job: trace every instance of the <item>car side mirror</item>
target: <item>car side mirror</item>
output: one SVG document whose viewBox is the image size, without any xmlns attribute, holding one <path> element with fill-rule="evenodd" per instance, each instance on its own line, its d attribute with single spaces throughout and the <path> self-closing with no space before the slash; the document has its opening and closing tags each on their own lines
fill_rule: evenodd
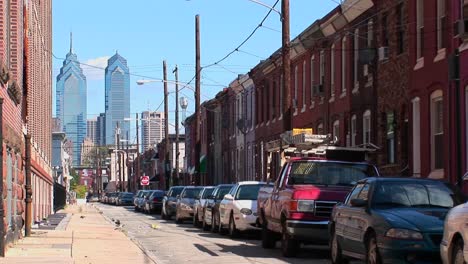
<svg viewBox="0 0 468 264">
<path fill-rule="evenodd" d="M 176 199 L 180 199 L 180 195 L 178 195 L 177 194 Z"/>
<path fill-rule="evenodd" d="M 232 201 L 233 199 L 234 201 L 234 197 L 230 194 L 226 194 L 224 197 L 224 199 Z"/>
<path fill-rule="evenodd" d="M 352 199 L 350 203 L 351 203 L 351 206 L 356 207 L 366 207 L 368 203 L 368 201 L 367 200 L 359 199 Z"/>
</svg>

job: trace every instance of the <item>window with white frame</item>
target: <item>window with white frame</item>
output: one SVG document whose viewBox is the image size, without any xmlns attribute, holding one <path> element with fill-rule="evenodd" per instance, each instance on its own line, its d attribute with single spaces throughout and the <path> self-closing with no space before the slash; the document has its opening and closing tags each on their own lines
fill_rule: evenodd
<svg viewBox="0 0 468 264">
<path fill-rule="evenodd" d="M 341 74 L 342 75 L 341 78 L 342 83 L 341 90 L 342 94 L 345 94 L 346 92 L 346 47 L 347 39 L 345 35 L 342 39 L 341 52 L 341 67 L 342 65 Z"/>
<path fill-rule="evenodd" d="M 373 20 L 371 19 L 370 18 L 367 24 L 368 29 L 367 36 L 367 44 L 368 48 L 372 47 L 374 38 L 373 24 Z"/>
<path fill-rule="evenodd" d="M 330 92 L 330 96 L 332 99 L 335 95 L 335 57 L 335 45 L 334 43 L 331 47 L 330 54 L 330 65 L 331 79 Z"/>
<path fill-rule="evenodd" d="M 371 112 L 370 110 L 366 110 L 363 115 L 363 142 L 364 144 L 372 142 L 371 141 Z"/>
<path fill-rule="evenodd" d="M 297 101 L 298 93 L 298 69 L 297 64 L 294 69 L 294 99 L 293 106 L 295 110 L 297 110 L 297 106 L 298 100 Z"/>
<path fill-rule="evenodd" d="M 444 133 L 443 124 L 443 94 L 442 90 L 437 90 L 431 94 L 430 110 L 431 112 L 431 169 L 434 170 L 443 169 L 443 160 L 444 154 L 443 137 Z"/>
<path fill-rule="evenodd" d="M 416 46 L 417 44 L 416 49 L 417 59 L 421 58 L 423 56 L 424 42 L 424 1 L 426 0 L 416 0 Z"/>
<path fill-rule="evenodd" d="M 324 132 L 323 123 L 320 123 L 317 127 L 317 134 L 322 135 L 323 135 Z"/>
<path fill-rule="evenodd" d="M 340 135 L 340 131 L 339 120 L 335 120 L 333 124 L 333 137 L 338 139 L 339 141 L 340 137 L 339 137 Z"/>
<path fill-rule="evenodd" d="M 306 104 L 306 63 L 305 59 L 303 63 L 302 76 L 302 97 L 303 107 L 305 110 Z"/>
<path fill-rule="evenodd" d="M 444 39 L 444 32 L 446 32 L 446 8 L 445 1 L 447 0 L 437 0 L 437 49 L 439 50 L 445 47 L 443 39 Z"/>
<path fill-rule="evenodd" d="M 315 78 L 314 74 L 315 64 L 315 57 L 316 56 L 312 55 L 310 61 L 310 85 L 311 83 L 310 90 L 310 96 L 311 102 L 313 101 L 314 91 L 314 87 L 313 89 L 315 82 L 314 84 Z"/>
<path fill-rule="evenodd" d="M 354 78 L 353 78 L 355 83 L 358 83 L 358 70 L 359 52 L 359 29 L 357 28 L 354 33 L 354 72 Z"/>
<path fill-rule="evenodd" d="M 319 79 L 320 85 L 324 85 L 325 66 L 325 64 L 324 51 L 322 51 L 324 50 L 320 51 L 320 81 Z"/>
<path fill-rule="evenodd" d="M 351 118 L 351 146 L 356 146 L 357 127 L 357 116 L 355 115 L 354 114 Z"/>
</svg>

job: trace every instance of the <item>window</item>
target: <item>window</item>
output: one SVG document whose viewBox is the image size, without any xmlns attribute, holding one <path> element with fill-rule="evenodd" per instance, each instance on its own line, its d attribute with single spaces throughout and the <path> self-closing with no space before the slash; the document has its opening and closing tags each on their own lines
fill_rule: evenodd
<svg viewBox="0 0 468 264">
<path fill-rule="evenodd" d="M 362 189 L 362 190 L 359 194 L 357 198 L 360 199 L 364 200 L 368 200 L 370 185 L 369 183 L 366 183 Z"/>
<path fill-rule="evenodd" d="M 414 176 L 420 176 L 421 172 L 420 145 L 420 101 L 419 97 L 417 97 L 412 100 L 412 123 L 413 121 L 412 127 L 413 133 L 412 131 L 413 147 L 413 155 L 412 159 L 413 167 L 413 172 Z"/>
<path fill-rule="evenodd" d="M 443 35 L 446 30 L 446 14 L 445 1 L 447 0 L 437 0 L 437 49 L 439 50 L 445 47 L 444 39 Z"/>
<path fill-rule="evenodd" d="M 417 18 L 416 25 L 416 45 L 417 45 L 416 49 L 417 59 L 423 57 L 424 43 L 424 0 L 416 0 L 416 20 Z"/>
<path fill-rule="evenodd" d="M 463 31 L 465 40 L 467 38 L 468 34 L 468 0 L 464 0 L 463 5 L 462 17 L 464 30 Z"/>
<path fill-rule="evenodd" d="M 387 26 L 388 28 L 388 13 L 384 13 L 382 17 L 382 45 L 386 47 L 389 47 L 389 36 Z"/>
<path fill-rule="evenodd" d="M 373 45 L 373 33 L 374 35 L 373 26 L 373 20 L 371 19 L 369 19 L 367 27 L 368 27 L 367 38 L 367 44 L 368 48 L 371 48 Z"/>
<path fill-rule="evenodd" d="M 294 71 L 294 98 L 293 107 L 297 112 L 297 107 L 298 99 L 297 101 L 298 93 L 298 68 L 299 67 L 295 66 Z"/>
<path fill-rule="evenodd" d="M 317 127 L 317 132 L 319 135 L 323 135 L 324 134 L 323 123 L 320 123 Z"/>
<path fill-rule="evenodd" d="M 277 83 L 276 81 L 277 80 L 273 81 L 273 85 L 272 98 L 273 101 L 272 106 L 272 117 L 273 119 L 276 118 L 277 108 Z"/>
<path fill-rule="evenodd" d="M 315 57 L 313 54 L 310 60 L 310 82 L 311 86 L 310 93 L 310 98 L 311 102 L 313 101 L 314 91 L 315 77 L 314 75 Z"/>
<path fill-rule="evenodd" d="M 386 135 L 387 141 L 387 163 L 391 164 L 395 163 L 395 131 L 394 124 L 395 120 L 394 113 L 389 111 L 386 115 L 386 131 L 387 137 Z"/>
<path fill-rule="evenodd" d="M 325 66 L 324 51 L 320 51 L 320 81 L 319 79 L 320 85 L 322 85 L 324 84 Z"/>
<path fill-rule="evenodd" d="M 433 92 L 431 96 L 431 158 L 431 170 L 443 169 L 443 159 L 444 155 L 443 138 L 444 131 L 443 126 L 443 94 L 441 90 L 436 90 L 438 91 Z"/>
<path fill-rule="evenodd" d="M 355 29 L 354 36 L 354 70 L 354 81 L 356 85 L 358 82 L 358 70 L 359 52 L 359 29 Z"/>
<path fill-rule="evenodd" d="M 353 115 L 351 118 L 351 146 L 356 146 L 356 141 L 357 129 L 356 124 L 357 126 L 357 119 L 356 115 Z"/>
<path fill-rule="evenodd" d="M 345 94 L 346 92 L 346 37 L 345 35 L 342 39 L 342 49 L 341 53 L 342 59 L 341 63 L 342 65 L 341 73 L 342 75 L 341 77 L 342 81 L 342 85 L 341 90 L 342 94 Z"/>
<path fill-rule="evenodd" d="M 335 120 L 337 121 L 334 121 L 333 126 L 333 137 L 338 139 L 339 140 L 340 133 L 339 126 L 339 120 Z"/>
<path fill-rule="evenodd" d="M 280 112 L 280 116 L 282 116 L 283 110 L 283 95 L 284 91 L 283 74 L 281 74 L 280 79 L 280 95 L 279 102 L 280 100 L 279 106 Z"/>
<path fill-rule="evenodd" d="M 397 31 L 396 29 L 397 34 L 398 54 L 399 54 L 403 53 L 404 49 L 404 42 L 403 44 L 404 36 L 404 8 L 403 3 L 400 3 L 397 7 Z"/>
<path fill-rule="evenodd" d="M 330 54 L 330 66 L 331 78 L 330 93 L 330 97 L 333 98 L 335 94 L 335 56 L 335 45 L 334 43 L 331 47 Z"/>
<path fill-rule="evenodd" d="M 348 205 L 351 205 L 350 201 L 354 199 L 358 196 L 364 185 L 363 183 L 360 183 L 356 185 L 349 195 L 346 201 L 347 206 Z"/>
<path fill-rule="evenodd" d="M 372 142 L 371 141 L 371 114 L 370 110 L 366 110 L 363 116 L 363 142 L 364 144 Z"/>
<path fill-rule="evenodd" d="M 302 95 L 303 107 L 305 110 L 306 104 L 306 63 L 305 59 L 303 63 L 302 76 Z"/>
</svg>

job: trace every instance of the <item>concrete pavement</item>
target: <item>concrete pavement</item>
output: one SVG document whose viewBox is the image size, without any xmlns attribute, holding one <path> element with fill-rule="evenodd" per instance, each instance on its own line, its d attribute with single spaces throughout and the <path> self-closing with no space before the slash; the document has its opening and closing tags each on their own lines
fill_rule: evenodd
<svg viewBox="0 0 468 264">
<path fill-rule="evenodd" d="M 64 230 L 35 230 L 32 236 L 23 239 L 11 248 L 8 249 L 5 258 L 0 258 L 0 263 L 29 263 L 84 263 L 88 264 L 119 263 L 156 263 L 134 243 L 116 226 L 109 222 L 91 205 L 84 205 L 82 206 L 70 206 L 64 211 L 72 214 L 68 224 Z"/>
</svg>

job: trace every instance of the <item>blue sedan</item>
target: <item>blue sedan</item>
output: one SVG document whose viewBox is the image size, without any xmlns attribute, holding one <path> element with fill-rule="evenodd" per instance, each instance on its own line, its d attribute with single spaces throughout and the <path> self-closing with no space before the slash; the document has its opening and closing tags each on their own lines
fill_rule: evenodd
<svg viewBox="0 0 468 264">
<path fill-rule="evenodd" d="M 444 219 L 451 208 L 463 202 L 464 198 L 456 193 L 449 184 L 439 181 L 425 179 L 407 178 L 369 178 L 358 182 L 343 204 L 338 205 L 334 208 L 329 226 L 331 240 L 330 243 L 332 263 L 345 263 L 351 258 L 363 259 L 368 263 L 435 263 L 440 262 L 439 246 L 443 236 Z"/>
</svg>

